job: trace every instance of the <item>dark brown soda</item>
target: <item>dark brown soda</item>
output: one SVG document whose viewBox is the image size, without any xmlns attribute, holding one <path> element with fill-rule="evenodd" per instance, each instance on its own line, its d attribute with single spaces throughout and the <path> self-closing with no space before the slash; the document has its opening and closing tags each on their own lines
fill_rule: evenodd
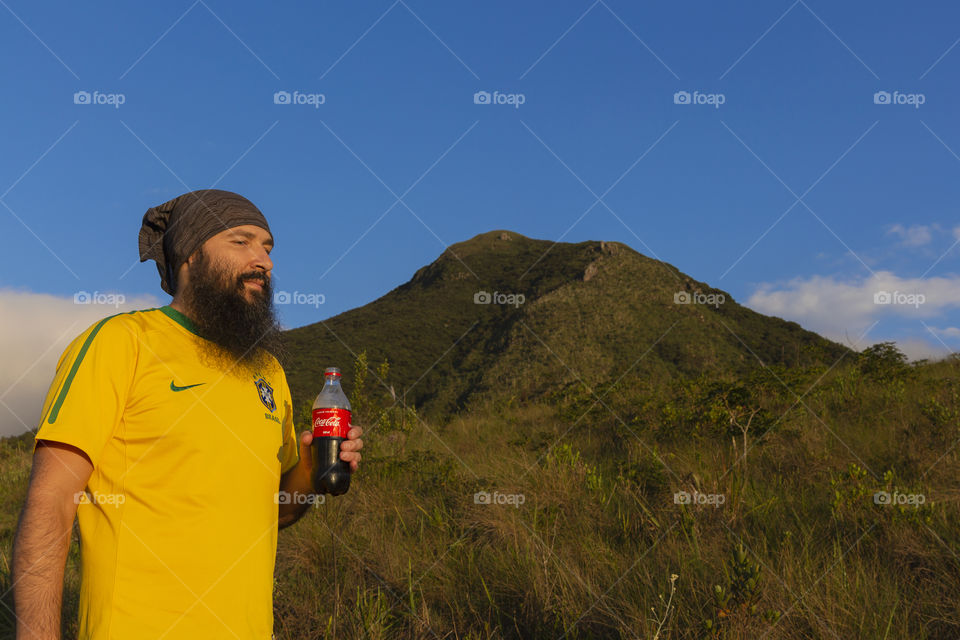
<svg viewBox="0 0 960 640">
<path fill-rule="evenodd" d="M 314 437 L 311 448 L 313 468 L 312 479 L 314 490 L 319 494 L 341 495 L 347 492 L 350 485 L 351 474 L 349 463 L 340 459 L 340 443 L 346 440 L 346 438 L 334 437 Z"/>
</svg>

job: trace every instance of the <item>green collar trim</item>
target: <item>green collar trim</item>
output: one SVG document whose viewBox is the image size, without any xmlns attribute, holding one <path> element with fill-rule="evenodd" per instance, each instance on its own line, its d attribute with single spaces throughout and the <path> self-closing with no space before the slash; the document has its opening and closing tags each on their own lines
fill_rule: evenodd
<svg viewBox="0 0 960 640">
<path fill-rule="evenodd" d="M 195 326 L 190 319 L 180 312 L 169 305 L 165 305 L 159 309 L 166 315 L 192 333 L 196 335 L 199 335 L 196 330 Z"/>
</svg>

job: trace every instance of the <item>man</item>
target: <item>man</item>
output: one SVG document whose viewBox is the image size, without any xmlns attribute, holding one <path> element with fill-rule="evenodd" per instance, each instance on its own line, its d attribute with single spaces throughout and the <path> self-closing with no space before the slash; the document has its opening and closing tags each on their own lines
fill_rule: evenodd
<svg viewBox="0 0 960 640">
<path fill-rule="evenodd" d="M 80 524 L 81 571 L 79 636 L 82 640 L 215 638 L 270 639 L 272 634 L 272 590 L 278 528 L 294 523 L 306 509 L 311 487 L 310 431 L 301 432 L 297 447 L 290 390 L 278 360 L 279 328 L 272 306 L 271 282 L 273 237 L 262 213 L 246 198 L 223 190 L 189 192 L 146 212 L 139 236 L 140 260 L 155 259 L 164 291 L 174 296 L 169 306 L 111 316 L 96 323 L 75 339 L 61 357 L 44 406 L 34 452 L 32 474 L 15 544 L 13 568 L 18 640 L 59 639 L 63 571 L 75 514 Z M 355 472 L 361 457 L 361 428 L 352 427 L 339 455 Z"/>
</svg>

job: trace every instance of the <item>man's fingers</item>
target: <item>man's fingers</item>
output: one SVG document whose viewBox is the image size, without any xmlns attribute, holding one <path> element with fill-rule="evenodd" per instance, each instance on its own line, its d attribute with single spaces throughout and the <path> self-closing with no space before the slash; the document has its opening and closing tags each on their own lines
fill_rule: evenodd
<svg viewBox="0 0 960 640">
<path fill-rule="evenodd" d="M 347 451 L 341 450 L 340 455 L 340 459 L 344 461 L 351 462 L 359 462 L 362 456 L 359 452 Z"/>
<path fill-rule="evenodd" d="M 360 438 L 364 430 L 359 426 L 352 426 L 352 428 L 348 431 L 347 438 L 353 440 Z"/>
<path fill-rule="evenodd" d="M 357 440 L 349 440 L 341 442 L 341 451 L 359 451 L 363 446 L 363 441 L 359 439 Z"/>
</svg>

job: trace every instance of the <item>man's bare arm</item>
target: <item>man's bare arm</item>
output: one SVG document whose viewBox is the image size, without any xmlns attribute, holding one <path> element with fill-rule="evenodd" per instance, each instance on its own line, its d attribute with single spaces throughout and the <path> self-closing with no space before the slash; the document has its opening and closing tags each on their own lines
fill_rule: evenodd
<svg viewBox="0 0 960 640">
<path fill-rule="evenodd" d="M 17 640 L 57 640 L 60 636 L 61 603 L 65 562 L 77 507 L 76 495 L 84 490 L 93 469 L 91 462 L 79 449 L 62 443 L 40 440 L 34 454 L 31 477 L 14 544 L 13 561 L 14 598 L 17 621 Z"/>
<path fill-rule="evenodd" d="M 300 458 L 297 464 L 285 474 L 281 476 L 280 491 L 291 498 L 287 503 L 282 502 L 279 506 L 278 528 L 282 529 L 294 523 L 301 518 L 310 505 L 306 502 L 296 499 L 297 495 L 305 496 L 313 494 L 312 478 L 312 460 L 309 444 L 304 442 L 307 432 L 302 432 L 300 436 Z"/>
</svg>

